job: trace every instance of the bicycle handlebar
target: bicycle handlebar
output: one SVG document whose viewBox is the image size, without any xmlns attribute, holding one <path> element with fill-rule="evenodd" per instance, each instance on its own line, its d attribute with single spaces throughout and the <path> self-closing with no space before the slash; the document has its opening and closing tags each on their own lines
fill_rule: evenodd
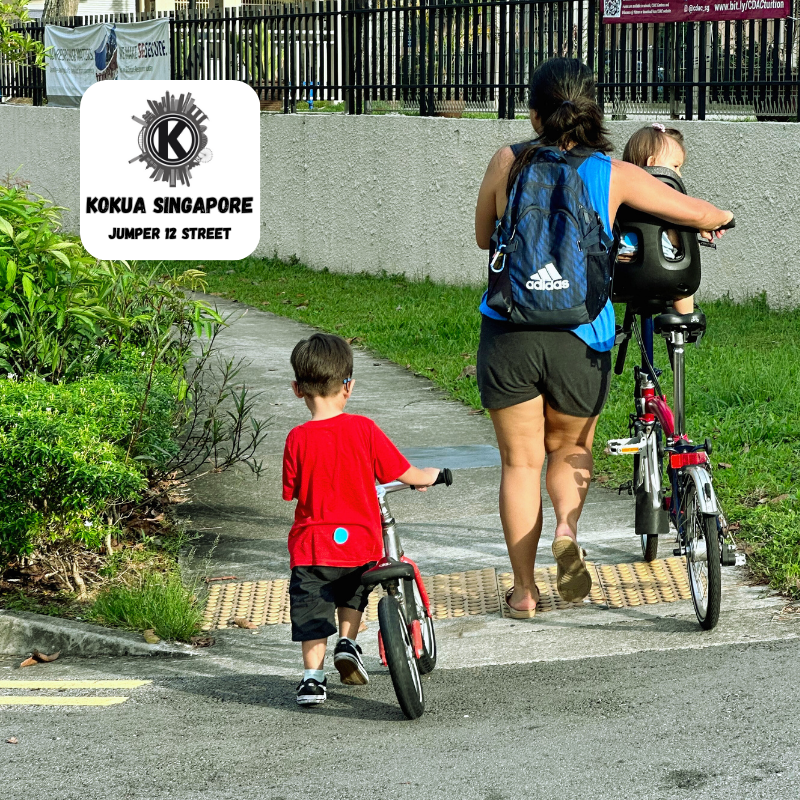
<svg viewBox="0 0 800 800">
<path fill-rule="evenodd" d="M 714 230 L 726 230 L 730 229 L 735 228 L 735 218 L 731 218 L 731 220 L 727 223 L 724 225 Z"/>
<path fill-rule="evenodd" d="M 412 489 L 423 488 L 407 484 L 400 481 L 394 481 L 389 483 L 380 485 L 378 488 L 382 488 L 387 494 L 405 489 Z M 453 480 L 452 473 L 450 469 L 445 468 L 440 471 L 437 478 L 431 486 L 434 486 L 442 483 L 448 486 L 452 485 Z"/>
</svg>

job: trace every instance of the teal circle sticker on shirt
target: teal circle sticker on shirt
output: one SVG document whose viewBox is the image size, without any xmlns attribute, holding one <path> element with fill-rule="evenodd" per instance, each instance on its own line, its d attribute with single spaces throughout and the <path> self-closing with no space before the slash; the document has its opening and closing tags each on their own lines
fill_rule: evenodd
<svg viewBox="0 0 800 800">
<path fill-rule="evenodd" d="M 349 537 L 349 532 L 344 527 L 338 527 L 334 532 L 333 536 L 334 542 L 338 544 L 342 544 L 346 543 Z"/>
</svg>

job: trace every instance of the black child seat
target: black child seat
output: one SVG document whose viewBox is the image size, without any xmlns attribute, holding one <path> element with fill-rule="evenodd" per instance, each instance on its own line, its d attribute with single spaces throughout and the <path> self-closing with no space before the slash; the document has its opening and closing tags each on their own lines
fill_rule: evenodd
<svg viewBox="0 0 800 800">
<path fill-rule="evenodd" d="M 617 217 L 620 239 L 620 246 L 613 277 L 613 300 L 633 308 L 635 313 L 656 314 L 671 307 L 675 299 L 693 295 L 699 287 L 701 278 L 700 254 L 696 229 L 677 226 L 653 216 L 624 205 L 619 208 Z M 673 170 L 663 167 L 645 167 L 646 171 L 680 193 L 687 194 L 682 179 Z"/>
</svg>

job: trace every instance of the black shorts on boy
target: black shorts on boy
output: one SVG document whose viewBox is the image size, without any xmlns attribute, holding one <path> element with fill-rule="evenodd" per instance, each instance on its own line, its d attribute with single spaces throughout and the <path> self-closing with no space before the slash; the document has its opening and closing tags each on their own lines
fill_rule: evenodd
<svg viewBox="0 0 800 800">
<path fill-rule="evenodd" d="M 297 566 L 292 569 L 289 589 L 292 630 L 292 641 L 311 641 L 326 638 L 337 633 L 336 609 L 341 607 L 354 609 L 363 612 L 367 605 L 371 589 L 361 585 L 361 575 L 373 566 L 375 562 L 357 567 L 313 566 Z"/>
</svg>

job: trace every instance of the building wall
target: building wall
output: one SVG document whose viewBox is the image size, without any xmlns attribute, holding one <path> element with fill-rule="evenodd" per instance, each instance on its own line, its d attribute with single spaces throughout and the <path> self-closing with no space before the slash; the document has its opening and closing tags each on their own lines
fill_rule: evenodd
<svg viewBox="0 0 800 800">
<path fill-rule="evenodd" d="M 529 138 L 532 129 L 527 121 L 433 119 L 401 116 L 261 115 L 262 236 L 257 255 L 296 256 L 309 266 L 334 270 L 400 273 L 455 283 L 481 283 L 485 278 L 485 256 L 474 243 L 473 224 L 475 199 L 486 165 L 494 151 L 504 144 Z M 738 224 L 714 252 L 703 250 L 704 270 L 701 296 L 712 298 L 728 295 L 737 300 L 765 292 L 772 306 L 800 306 L 800 160 L 794 157 L 800 143 L 800 126 L 789 123 L 749 123 L 675 122 L 685 133 L 689 157 L 683 174 L 689 191 L 735 213 Z M 65 226 L 78 231 L 78 114 L 74 110 L 0 106 L 0 174 L 12 171 L 32 181 L 34 189 L 66 208 Z M 614 122 L 609 124 L 618 152 L 639 123 Z"/>
</svg>

